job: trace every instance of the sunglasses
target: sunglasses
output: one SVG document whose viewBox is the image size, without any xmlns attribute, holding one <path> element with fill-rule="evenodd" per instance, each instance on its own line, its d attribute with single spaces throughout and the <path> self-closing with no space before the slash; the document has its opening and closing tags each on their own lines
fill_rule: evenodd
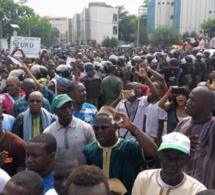
<svg viewBox="0 0 215 195">
<path fill-rule="evenodd" d="M 94 125 L 92 126 L 95 131 L 98 131 L 99 129 L 106 130 L 112 125 L 100 125 L 102 126 L 96 125 Z"/>
<path fill-rule="evenodd" d="M 34 102 L 38 103 L 41 103 L 43 101 L 41 100 L 29 100 L 30 103 L 36 103 Z"/>
</svg>

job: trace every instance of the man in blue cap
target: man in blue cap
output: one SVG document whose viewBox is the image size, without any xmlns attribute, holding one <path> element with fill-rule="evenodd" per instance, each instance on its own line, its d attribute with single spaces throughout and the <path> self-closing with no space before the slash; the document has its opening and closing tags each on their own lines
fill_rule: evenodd
<svg viewBox="0 0 215 195">
<path fill-rule="evenodd" d="M 53 123 L 44 130 L 44 133 L 49 133 L 53 135 L 56 139 L 57 141 L 57 154 L 67 149 L 73 149 L 81 151 L 85 145 L 86 145 L 94 141 L 95 141 L 95 136 L 93 130 L 91 126 L 85 122 L 73 116 L 73 109 L 72 104 L 73 100 L 66 94 L 59 94 L 61 95 L 56 96 L 53 101 L 52 106 L 54 113 L 58 116 L 58 120 Z"/>
</svg>

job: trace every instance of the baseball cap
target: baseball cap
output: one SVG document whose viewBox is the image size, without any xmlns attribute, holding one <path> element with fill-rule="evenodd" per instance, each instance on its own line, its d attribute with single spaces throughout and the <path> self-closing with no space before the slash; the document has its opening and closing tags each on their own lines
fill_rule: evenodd
<svg viewBox="0 0 215 195">
<path fill-rule="evenodd" d="M 167 134 L 163 136 L 162 137 L 162 142 L 158 150 L 159 151 L 167 149 L 174 149 L 182 152 L 188 154 L 190 153 L 190 139 L 188 137 L 181 133 L 176 132 L 172 132 L 172 133 Z"/>
<path fill-rule="evenodd" d="M 54 99 L 52 103 L 52 108 L 55 109 L 53 108 L 58 108 L 62 107 L 65 103 L 74 101 L 66 94 L 59 94 L 61 95 L 57 95 Z"/>
</svg>

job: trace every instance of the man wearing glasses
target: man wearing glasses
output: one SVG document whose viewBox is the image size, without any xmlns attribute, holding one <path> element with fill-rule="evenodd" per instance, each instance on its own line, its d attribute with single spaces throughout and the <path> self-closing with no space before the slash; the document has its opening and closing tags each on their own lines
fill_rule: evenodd
<svg viewBox="0 0 215 195">
<path fill-rule="evenodd" d="M 20 113 L 17 117 L 14 123 L 14 125 L 12 131 L 14 133 L 23 139 L 27 142 L 28 142 L 34 137 L 42 133 L 44 129 L 50 125 L 51 123 L 52 118 L 52 114 L 48 112 L 45 108 L 42 108 L 43 104 L 43 97 L 42 93 L 38 91 L 33 91 L 29 96 L 28 100 L 28 104 L 29 108 L 24 112 Z"/>
<path fill-rule="evenodd" d="M 123 183 L 127 190 L 130 195 L 132 188 L 136 175 L 136 169 L 137 163 L 143 160 L 147 156 L 155 156 L 157 153 L 157 147 L 150 137 L 136 127 L 128 118 L 124 113 L 113 113 L 109 110 L 108 106 L 103 106 L 98 113 L 95 120 L 95 124 L 93 126 L 97 141 L 90 144 L 86 146 L 83 150 L 84 155 L 85 155 L 87 160 L 87 164 L 91 165 L 95 165 L 101 168 L 105 174 L 107 178 L 117 178 Z M 121 127 L 127 129 L 137 139 L 128 139 L 118 138 L 116 133 L 117 129 Z"/>
</svg>

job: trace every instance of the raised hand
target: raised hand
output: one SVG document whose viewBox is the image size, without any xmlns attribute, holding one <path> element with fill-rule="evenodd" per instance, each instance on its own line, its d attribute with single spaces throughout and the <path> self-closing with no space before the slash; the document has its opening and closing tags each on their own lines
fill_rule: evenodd
<svg viewBox="0 0 215 195">
<path fill-rule="evenodd" d="M 138 76 L 143 78 L 147 77 L 147 74 L 146 69 L 141 67 L 141 68 L 138 69 L 140 70 L 135 72 Z"/>
</svg>

